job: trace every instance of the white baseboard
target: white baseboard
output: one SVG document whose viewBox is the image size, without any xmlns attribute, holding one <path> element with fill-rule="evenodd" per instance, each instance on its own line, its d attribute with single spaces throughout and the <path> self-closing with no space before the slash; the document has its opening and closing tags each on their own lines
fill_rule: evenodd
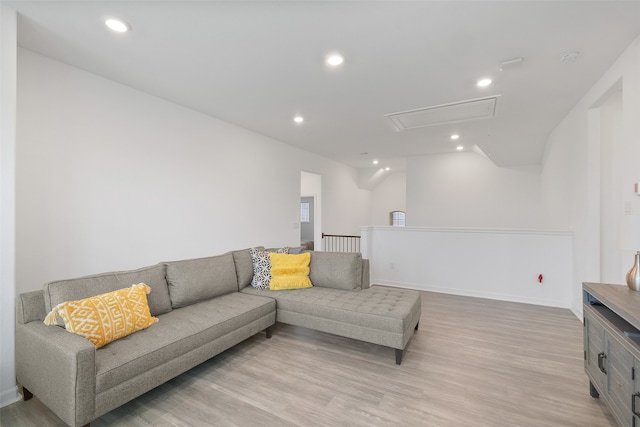
<svg viewBox="0 0 640 427">
<path fill-rule="evenodd" d="M 569 304 L 563 305 L 557 301 L 525 297 L 514 295 L 499 294 L 495 293 L 479 291 L 472 291 L 461 289 L 449 288 L 445 288 L 423 284 L 388 281 L 372 281 L 372 284 L 377 284 L 386 286 L 407 288 L 417 290 L 456 295 L 505 301 L 560 308 L 573 309 Z"/>
<path fill-rule="evenodd" d="M 584 321 L 582 307 L 577 307 L 573 306 L 572 305 L 571 310 L 578 319 L 583 323 Z"/>
<path fill-rule="evenodd" d="M 7 390 L 0 392 L 0 408 L 7 406 L 20 400 L 21 396 L 18 390 L 17 385 Z"/>
</svg>

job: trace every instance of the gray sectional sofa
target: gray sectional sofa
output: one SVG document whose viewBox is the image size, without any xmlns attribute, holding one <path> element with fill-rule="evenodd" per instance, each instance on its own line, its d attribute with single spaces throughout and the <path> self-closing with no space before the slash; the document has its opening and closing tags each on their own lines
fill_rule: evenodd
<svg viewBox="0 0 640 427">
<path fill-rule="evenodd" d="M 254 273 L 249 249 L 212 257 L 163 263 L 132 271 L 109 273 L 48 283 L 43 290 L 20 294 L 17 299 L 16 352 L 16 379 L 23 387 L 25 401 L 34 395 L 70 426 L 82 426 L 252 336 L 264 330 L 268 339 L 275 321 L 296 325 L 396 348 L 396 363 L 400 363 L 403 351 L 418 324 L 420 313 L 420 297 L 417 292 L 369 285 L 368 260 L 363 260 L 360 254 L 312 252 L 309 274 L 314 288 L 282 291 L 257 290 L 249 286 Z M 130 286 L 142 281 L 152 288 L 148 298 L 150 312 L 160 320 L 147 328 L 97 349 L 85 338 L 68 332 L 62 327 L 45 325 L 43 321 L 49 310 L 61 302 L 80 299 Z"/>
</svg>

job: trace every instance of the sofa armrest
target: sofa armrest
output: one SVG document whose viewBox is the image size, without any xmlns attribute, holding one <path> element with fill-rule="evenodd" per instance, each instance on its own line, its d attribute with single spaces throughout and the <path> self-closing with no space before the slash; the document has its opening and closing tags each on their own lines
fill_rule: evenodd
<svg viewBox="0 0 640 427">
<path fill-rule="evenodd" d="M 369 259 L 362 259 L 362 286 L 361 284 L 362 289 L 366 289 L 370 287 L 370 264 Z"/>
<path fill-rule="evenodd" d="M 18 295 L 16 302 L 16 313 L 17 323 L 24 324 L 34 321 L 43 321 L 46 315 L 44 294 L 42 290 L 29 292 Z"/>
<path fill-rule="evenodd" d="M 33 394 L 59 417 L 72 427 L 85 425 L 92 421 L 94 415 L 96 374 L 95 359 L 95 346 L 89 341 L 58 326 L 48 326 L 39 321 L 33 321 L 25 324 L 18 322 L 16 326 L 16 377 L 19 383 Z"/>
</svg>

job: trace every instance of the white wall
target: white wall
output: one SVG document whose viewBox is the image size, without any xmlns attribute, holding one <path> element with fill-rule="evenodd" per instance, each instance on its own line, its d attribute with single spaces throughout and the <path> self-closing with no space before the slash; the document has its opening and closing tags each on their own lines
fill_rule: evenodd
<svg viewBox="0 0 640 427">
<path fill-rule="evenodd" d="M 358 187 L 358 173 L 355 169 L 344 167 L 334 167 L 331 171 L 327 169 L 322 173 L 309 169 L 305 169 L 322 175 L 322 232 L 329 234 L 358 235 L 362 225 L 369 223 L 370 217 L 371 191 Z"/>
<path fill-rule="evenodd" d="M 371 195 L 371 220 L 369 224 L 374 225 L 390 225 L 390 220 L 389 213 L 392 211 L 406 211 L 406 172 L 393 172 L 386 175 L 374 188 Z"/>
<path fill-rule="evenodd" d="M 570 232 L 535 230 L 414 227 L 375 227 L 363 227 L 363 255 L 371 260 L 371 279 L 372 283 L 446 293 L 511 301 L 567 308 L 571 307 L 572 249 L 572 236 Z M 538 280 L 539 273 L 543 275 L 542 284 Z"/>
<path fill-rule="evenodd" d="M 336 233 L 357 232 L 369 219 L 369 191 L 357 189 L 357 172 L 343 165 L 143 93 L 23 49 L 18 49 L 17 244 L 17 285 L 19 292 L 38 289 L 47 281 L 107 271 L 140 267 L 161 261 L 211 255 L 254 245 L 274 246 L 299 244 L 300 171 L 305 170 L 322 175 L 322 218 L 326 231 Z"/>
<path fill-rule="evenodd" d="M 16 138 L 16 70 L 17 15 L 15 11 L 4 4 L 0 4 L 0 163 L 0 234 L 1 238 L 0 251 L 0 307 L 0 407 L 13 403 L 19 398 L 15 380 L 15 362 L 14 347 L 15 325 L 15 227 L 15 160 Z"/>
<path fill-rule="evenodd" d="M 535 228 L 546 227 L 542 217 L 540 177 L 539 171 L 526 169 L 519 170 L 496 167 L 490 160 L 474 152 L 466 152 L 410 158 L 407 162 L 406 208 L 408 226 L 463 227 Z"/>
<path fill-rule="evenodd" d="M 543 160 L 542 190 L 545 215 L 551 225 L 560 228 L 570 228 L 574 233 L 574 270 L 572 288 L 573 311 L 582 318 L 581 285 L 583 281 L 603 281 L 603 270 L 610 280 L 612 272 L 623 270 L 633 261 L 632 252 L 617 250 L 604 260 L 601 256 L 602 247 L 601 232 L 608 229 L 612 234 L 616 227 L 612 222 L 623 214 L 624 204 L 629 203 L 634 213 L 640 213 L 640 199 L 633 194 L 633 183 L 640 181 L 640 70 L 640 39 L 636 39 L 605 74 L 572 110 L 550 135 Z M 607 119 L 606 102 L 617 90 L 622 90 L 621 119 Z M 612 139 L 610 126 L 620 126 L 619 142 L 614 150 L 602 146 Z M 612 250 L 619 247 L 618 236 L 605 244 Z M 624 283 L 622 272 L 616 283 Z M 601 199 L 603 194 L 612 196 L 607 200 Z M 602 190 L 602 185 L 612 186 Z"/>
</svg>

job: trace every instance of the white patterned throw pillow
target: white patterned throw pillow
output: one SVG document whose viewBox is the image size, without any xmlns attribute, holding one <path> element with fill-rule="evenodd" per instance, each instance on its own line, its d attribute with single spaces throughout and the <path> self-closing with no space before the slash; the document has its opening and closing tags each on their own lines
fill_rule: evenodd
<svg viewBox="0 0 640 427">
<path fill-rule="evenodd" d="M 250 250 L 253 266 L 253 277 L 250 285 L 257 289 L 269 289 L 269 285 L 271 280 L 271 264 L 268 250 L 267 252 L 256 248 L 251 248 Z M 282 253 L 289 254 L 289 246 L 276 250 L 277 253 Z"/>
</svg>

